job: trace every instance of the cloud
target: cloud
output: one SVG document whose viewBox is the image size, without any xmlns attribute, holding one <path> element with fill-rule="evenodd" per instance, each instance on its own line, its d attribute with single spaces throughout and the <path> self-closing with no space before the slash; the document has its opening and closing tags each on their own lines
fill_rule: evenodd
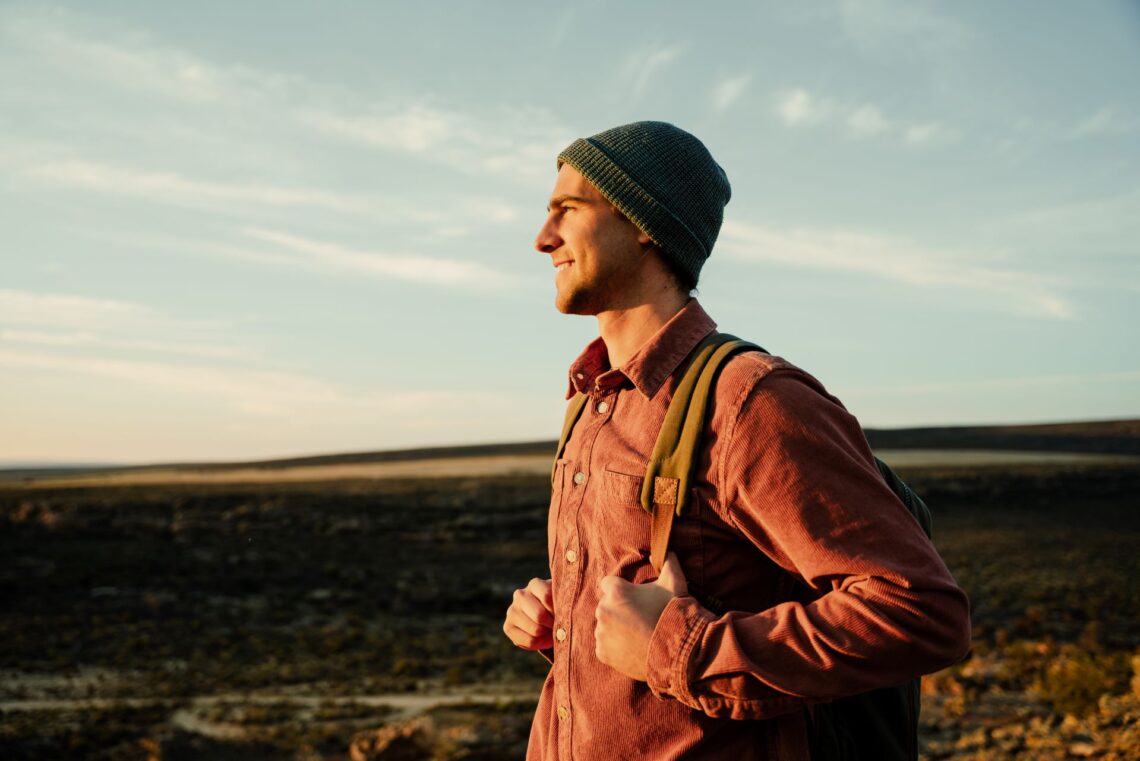
<svg viewBox="0 0 1140 761">
<path fill-rule="evenodd" d="M 957 137 L 956 131 L 939 122 L 931 121 L 913 123 L 888 117 L 879 105 L 865 102 L 856 106 L 846 104 L 834 97 L 812 93 L 802 88 L 779 91 L 776 98 L 775 109 L 777 115 L 786 126 L 792 128 L 822 128 L 831 127 L 842 128 L 848 136 L 861 139 L 890 136 L 901 140 L 904 144 L 915 147 L 945 143 Z"/>
<path fill-rule="evenodd" d="M 248 350 L 230 346 L 187 343 L 180 341 L 113 338 L 88 331 L 54 332 L 15 330 L 0 330 L 0 343 L 13 343 L 52 348 L 94 348 L 201 357 L 230 358 L 248 357 Z"/>
<path fill-rule="evenodd" d="M 21 14 L 5 13 L 0 19 L 0 40 L 38 56 L 47 64 L 57 66 L 84 78 L 102 80 L 123 89 L 146 92 L 162 98 L 204 103 L 215 101 L 220 97 L 228 74 L 180 52 L 158 46 L 138 32 L 131 32 L 106 22 L 98 22 L 63 11 L 48 14 L 25 11 Z"/>
<path fill-rule="evenodd" d="M 0 289 L 0 342 L 64 350 L 84 348 L 208 357 L 246 359 L 257 354 L 247 347 L 237 346 L 229 339 L 215 340 L 218 334 L 228 335 L 230 326 L 216 321 L 183 319 L 138 302 L 99 298 L 69 294 Z"/>
<path fill-rule="evenodd" d="M 917 146 L 951 140 L 955 137 L 954 131 L 939 122 L 927 122 L 909 126 L 902 130 L 904 141 L 909 144 Z"/>
<path fill-rule="evenodd" d="M 386 278 L 431 285 L 467 288 L 477 290 L 500 289 L 512 284 L 513 278 L 509 275 L 472 261 L 439 259 L 407 255 L 399 255 L 370 251 L 360 251 L 329 242 L 314 240 L 282 232 L 262 229 L 250 229 L 245 231 L 249 237 L 277 245 L 301 256 L 299 263 Z"/>
<path fill-rule="evenodd" d="M 781 93 L 777 99 L 777 112 L 785 124 L 792 127 L 811 126 L 820 123 L 830 116 L 832 108 L 830 102 L 816 97 L 802 88 Z"/>
<path fill-rule="evenodd" d="M 928 248 L 903 240 L 865 233 L 806 230 L 782 231 L 730 221 L 723 225 L 718 247 L 740 260 L 772 262 L 791 267 L 852 272 L 923 288 L 955 288 L 989 295 L 999 307 L 1034 316 L 1055 319 L 1070 319 L 1074 317 L 1074 306 L 1046 282 L 1029 273 L 983 266 L 964 260 L 960 254 Z"/>
<path fill-rule="evenodd" d="M 683 42 L 671 45 L 657 44 L 645 46 L 635 49 L 627 55 L 619 70 L 619 79 L 624 83 L 633 99 L 638 100 L 644 96 L 656 78 L 686 51 L 689 45 Z"/>
<path fill-rule="evenodd" d="M 1135 288 L 1140 276 L 1140 213 L 1140 185 L 1113 194 L 1096 197 L 1088 197 L 1021 210 L 993 223 L 986 232 L 988 236 L 1020 242 L 1039 251 L 1061 250 L 1069 257 L 1078 252 L 1085 261 L 1094 257 L 1100 261 L 1099 275 L 1103 278 L 1106 273 L 1105 266 L 1115 263 L 1124 267 L 1110 276 L 1110 284 L 1115 287 L 1131 285 Z M 1092 274 L 1093 270 L 1082 265 L 1073 275 Z"/>
<path fill-rule="evenodd" d="M 718 112 L 724 112 L 738 101 L 752 80 L 752 73 L 747 73 L 737 76 L 723 79 L 715 85 L 711 94 L 711 98 L 714 110 Z"/>
<path fill-rule="evenodd" d="M 1079 122 L 1071 131 L 1071 138 L 1118 136 L 1140 132 L 1140 118 L 1121 115 L 1114 109 L 1105 107 L 1100 109 Z"/>
<path fill-rule="evenodd" d="M 81 160 L 68 160 L 35 164 L 25 170 L 29 176 L 48 182 L 76 188 L 138 196 L 158 202 L 189 204 L 224 204 L 243 203 L 272 206 L 307 206 L 360 213 L 370 211 L 374 206 L 361 199 L 334 192 L 268 185 L 223 183 L 191 179 L 174 172 L 153 172 Z"/>
<path fill-rule="evenodd" d="M 934 11 L 929 3 L 918 0 L 839 0 L 838 9 L 841 26 L 848 38 L 867 51 L 878 53 L 899 49 L 901 43 L 909 50 L 919 50 L 931 54 L 946 52 L 946 48 L 960 48 L 971 39 L 972 34 L 966 26 Z"/>
<path fill-rule="evenodd" d="M 371 104 L 353 114 L 343 110 L 311 109 L 298 113 L 300 122 L 328 136 L 343 138 L 379 149 L 401 153 L 467 173 L 488 173 L 528 183 L 549 181 L 554 156 L 572 139 L 569 131 L 557 124 L 544 109 L 504 109 L 493 119 L 422 104 L 401 105 L 387 104 Z"/>
<path fill-rule="evenodd" d="M 872 137 L 892 129 L 890 124 L 883 116 L 879 109 L 875 106 L 867 104 L 862 106 L 851 112 L 847 118 L 847 126 L 852 135 L 858 138 Z"/>
<path fill-rule="evenodd" d="M 84 123 L 167 154 L 175 142 L 187 150 L 177 155 L 185 158 L 208 145 L 205 164 L 228 154 L 268 175 L 281 165 L 302 170 L 308 165 L 295 151 L 298 143 L 318 137 L 335 138 L 400 154 L 467 173 L 489 173 L 527 183 L 548 182 L 554 155 L 574 137 L 547 109 L 507 107 L 470 112 L 432 105 L 430 93 L 392 94 L 385 97 L 353 92 L 338 84 L 241 65 L 220 64 L 156 42 L 135 29 L 66 12 L 54 14 L 22 11 L 0 13 L 0 64 L 11 69 L 49 66 L 52 80 L 87 85 L 75 95 L 88 103 Z M 328 193 L 306 193 L 290 187 L 230 187 L 178 177 L 91 177 L 93 166 L 53 167 L 56 173 L 77 182 L 102 182 L 115 187 L 170 183 L 184 197 L 237 197 L 259 203 L 339 205 L 347 200 Z M 51 126 L 73 133 L 70 121 Z M 74 143 L 86 139 L 85 133 L 71 135 Z M 65 105 L 76 108 L 74 96 Z M 124 91 L 130 98 L 115 98 Z"/>
<path fill-rule="evenodd" d="M 317 411 L 340 418 L 353 414 L 402 415 L 411 410 L 432 410 L 432 416 L 461 414 L 468 407 L 501 398 L 494 394 L 476 391 L 388 389 L 359 393 L 327 380 L 294 373 L 129 359 L 117 359 L 94 355 L 79 356 L 10 349 L 0 346 L 0 367 L 48 371 L 76 376 L 105 378 L 153 391 L 157 389 L 197 399 L 221 403 L 242 414 L 263 417 L 302 416 L 310 418 L 320 417 Z"/>
<path fill-rule="evenodd" d="M 374 146 L 421 154 L 461 139 L 460 131 L 462 124 L 456 115 L 414 104 L 405 111 L 384 115 L 348 117 L 327 113 L 313 113 L 305 117 L 310 124 L 325 131 L 344 135 Z"/>
<path fill-rule="evenodd" d="M 0 322 L 12 324 L 74 327 L 109 327 L 135 323 L 154 317 L 153 309 L 137 303 L 64 294 L 31 292 L 0 288 Z"/>
</svg>

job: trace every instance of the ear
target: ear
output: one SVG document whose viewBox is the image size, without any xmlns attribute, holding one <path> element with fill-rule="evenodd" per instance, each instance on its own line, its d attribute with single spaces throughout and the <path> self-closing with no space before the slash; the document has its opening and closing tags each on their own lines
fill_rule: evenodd
<svg viewBox="0 0 1140 761">
<path fill-rule="evenodd" d="M 637 240 L 640 245 L 644 247 L 655 246 L 654 242 L 652 240 L 648 235 L 639 229 L 639 234 Z"/>
</svg>

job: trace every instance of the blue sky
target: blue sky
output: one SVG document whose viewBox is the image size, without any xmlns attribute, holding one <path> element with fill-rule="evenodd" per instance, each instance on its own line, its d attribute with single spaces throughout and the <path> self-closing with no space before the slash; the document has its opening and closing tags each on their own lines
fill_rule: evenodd
<svg viewBox="0 0 1140 761">
<path fill-rule="evenodd" d="M 1140 6 L 1133 2 L 844 2 L 663 4 L 198 2 L 0 3 L 0 462 L 222 460 L 427 445 L 553 438 L 561 421 L 566 366 L 595 332 L 594 321 L 555 312 L 551 262 L 531 249 L 555 175 L 554 156 L 571 139 L 636 119 L 667 119 L 699 135 L 726 170 L 734 191 L 720 240 L 701 277 L 700 301 L 724 329 L 763 344 L 815 374 L 868 426 L 1052 421 L 1140 416 L 1140 79 Z"/>
</svg>

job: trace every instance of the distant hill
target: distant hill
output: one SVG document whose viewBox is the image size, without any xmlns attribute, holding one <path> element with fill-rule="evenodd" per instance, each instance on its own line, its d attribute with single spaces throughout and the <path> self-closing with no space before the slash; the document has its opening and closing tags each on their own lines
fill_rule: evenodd
<svg viewBox="0 0 1140 761">
<path fill-rule="evenodd" d="M 980 450 L 1062 452 L 1089 454 L 1140 455 L 1140 418 L 1129 420 L 1059 423 L 1031 425 L 936 427 L 893 429 L 865 429 L 873 450 Z M 551 455 L 557 443 L 553 440 L 528 442 L 434 447 L 298 457 L 268 460 L 216 463 L 171 463 L 135 466 L 91 467 L 32 467 L 0 468 L 0 479 L 38 478 L 84 474 L 109 474 L 126 471 L 143 472 L 150 470 L 191 470 L 199 474 L 241 469 L 272 470 L 333 466 L 393 463 L 449 459 Z"/>
<path fill-rule="evenodd" d="M 940 427 L 893 429 L 865 429 L 867 437 L 873 449 L 970 449 L 1040 451 L 1132 455 L 1140 455 L 1140 419 L 1127 420 L 1063 423 L 1031 425 Z"/>
</svg>

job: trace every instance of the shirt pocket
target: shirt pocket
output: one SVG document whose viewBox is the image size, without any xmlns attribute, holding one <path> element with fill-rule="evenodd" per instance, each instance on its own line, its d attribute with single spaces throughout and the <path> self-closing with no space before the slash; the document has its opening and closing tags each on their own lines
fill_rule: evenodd
<svg viewBox="0 0 1140 761">
<path fill-rule="evenodd" d="M 618 574 L 634 583 L 651 580 L 657 576 L 649 561 L 652 517 L 641 505 L 641 493 L 644 476 L 625 473 L 611 467 L 604 470 L 601 498 L 598 502 L 598 510 L 592 522 L 597 528 L 597 543 L 600 547 L 594 551 L 606 561 L 608 573 Z M 704 561 L 701 539 L 702 531 L 699 518 L 700 510 L 694 499 L 690 501 L 685 515 L 674 519 L 668 550 L 676 552 L 687 577 L 702 580 Z"/>
</svg>

